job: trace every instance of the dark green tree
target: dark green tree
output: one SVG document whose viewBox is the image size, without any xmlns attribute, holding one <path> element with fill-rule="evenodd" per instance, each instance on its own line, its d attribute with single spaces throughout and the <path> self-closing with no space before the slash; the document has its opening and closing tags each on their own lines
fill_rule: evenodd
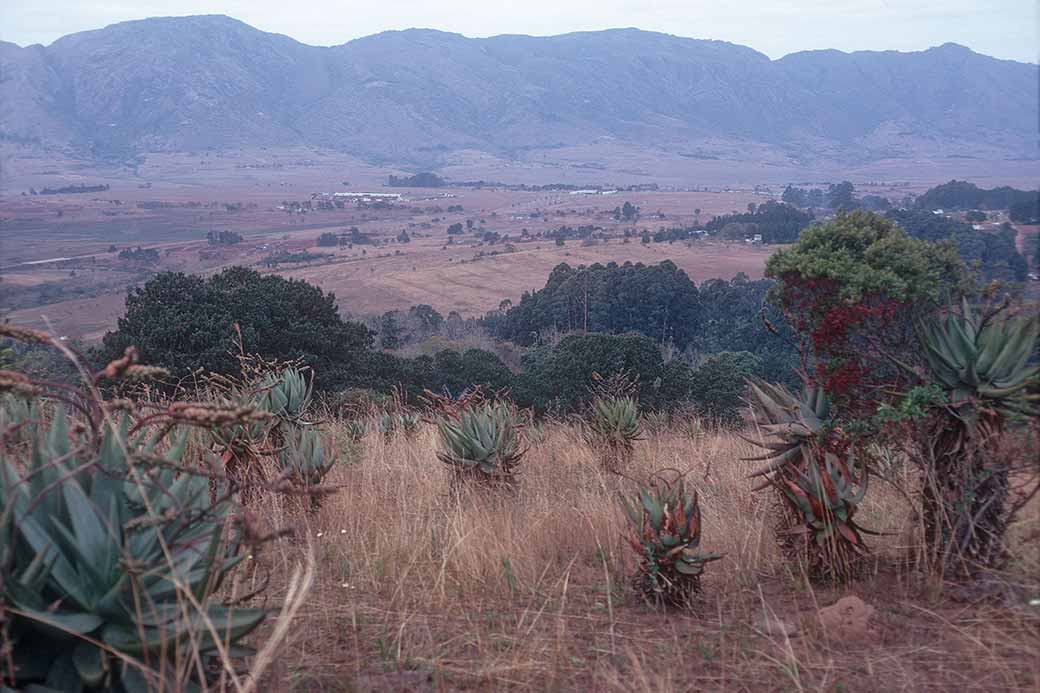
<svg viewBox="0 0 1040 693">
<path fill-rule="evenodd" d="M 451 349 L 438 352 L 433 359 L 433 389 L 441 394 L 457 397 L 473 387 L 480 387 L 485 393 L 489 393 L 509 388 L 513 381 L 513 375 L 506 365 L 492 352 L 480 349 L 469 349 L 463 353 Z"/>
<path fill-rule="evenodd" d="M 984 189 L 965 181 L 950 180 L 952 181 L 932 188 L 916 199 L 917 208 L 929 211 L 937 209 L 952 210 L 978 209 L 987 210 L 1010 210 L 1015 207 L 1018 211 L 1017 215 L 1030 216 L 1028 210 L 1032 209 L 1032 217 L 1036 219 L 1040 190 L 1020 190 L 1006 186 L 990 189 Z"/>
<path fill-rule="evenodd" d="M 785 203 L 797 207 L 803 208 L 808 206 L 806 192 L 802 189 L 788 185 L 785 189 L 780 199 Z"/>
<path fill-rule="evenodd" d="M 885 197 L 877 195 L 864 195 L 859 202 L 860 207 L 866 210 L 879 212 L 886 211 L 892 207 L 891 202 Z"/>
<path fill-rule="evenodd" d="M 237 374 L 235 323 L 240 327 L 243 348 L 248 352 L 285 360 L 300 358 L 317 372 L 319 387 L 333 387 L 352 379 L 365 352 L 372 347 L 372 334 L 359 323 L 346 322 L 340 317 L 334 295 L 303 281 L 284 278 L 234 266 L 208 279 L 181 273 L 161 273 L 142 286 L 129 291 L 125 315 L 119 319 L 117 329 L 105 335 L 98 356 L 106 361 L 120 356 L 129 345 L 137 347 L 145 363 L 167 367 L 176 379 L 198 371 Z"/>
<path fill-rule="evenodd" d="M 886 215 L 895 221 L 912 237 L 930 241 L 953 241 L 960 256 L 968 266 L 978 273 L 980 279 L 986 282 L 996 279 L 1005 282 L 1020 282 L 1025 280 L 1028 273 L 1028 264 L 1018 251 L 1015 242 L 1016 231 L 1009 225 L 996 231 L 976 230 L 970 225 L 953 218 L 920 210 L 895 210 Z"/>
<path fill-rule="evenodd" d="M 677 404 L 684 399 L 688 391 L 689 368 L 677 360 L 665 365 L 658 346 L 653 340 L 639 334 L 586 334 L 565 336 L 556 346 L 541 346 L 524 355 L 514 391 L 518 404 L 532 407 L 539 412 L 567 413 L 581 410 L 590 397 L 593 374 L 608 377 L 623 373 L 638 381 L 638 395 L 642 407 L 659 408 Z"/>
<path fill-rule="evenodd" d="M 692 372 L 690 378 L 690 398 L 694 403 L 699 414 L 724 426 L 738 425 L 742 419 L 741 413 L 746 407 L 744 400 L 747 393 L 746 379 L 754 375 L 762 375 L 762 361 L 754 354 L 747 351 L 725 351 L 707 356 Z"/>
<path fill-rule="evenodd" d="M 1040 194 L 1032 193 L 1028 198 L 1012 203 L 1009 208 L 1009 218 L 1016 223 L 1029 224 L 1034 224 L 1040 221 Z"/>
<path fill-rule="evenodd" d="M 725 228 L 727 234 L 734 234 L 737 239 L 742 239 L 746 233 L 761 234 L 765 243 L 791 243 L 797 241 L 799 235 L 813 220 L 812 214 L 802 211 L 791 205 L 770 200 L 756 207 L 753 212 L 726 215 L 714 217 L 705 227 L 709 232 L 722 233 Z"/>
<path fill-rule="evenodd" d="M 380 317 L 379 328 L 379 332 L 380 348 L 386 350 L 394 350 L 399 349 L 402 345 L 402 337 L 403 331 L 400 324 L 398 311 L 387 311 Z"/>
<path fill-rule="evenodd" d="M 414 321 L 418 331 L 423 339 L 437 333 L 440 329 L 444 321 L 443 316 L 431 306 L 426 304 L 421 304 L 410 307 L 408 315 Z"/>
<path fill-rule="evenodd" d="M 525 345 L 537 343 L 540 334 L 554 330 L 617 333 L 637 331 L 661 342 L 673 341 L 684 348 L 698 328 L 699 306 L 696 287 L 686 274 L 669 260 L 656 265 L 607 263 L 575 268 L 563 263 L 554 268 L 542 290 L 524 294 L 498 324 L 500 331 L 496 336 Z"/>
<path fill-rule="evenodd" d="M 793 388 L 799 385 L 795 370 L 800 363 L 796 336 L 779 309 L 767 300 L 775 281 L 765 279 L 752 281 L 745 275 L 739 274 L 731 280 L 713 279 L 700 284 L 699 293 L 702 309 L 702 322 L 690 345 L 692 350 L 702 358 L 718 352 L 753 352 L 761 365 L 761 372 L 774 382 L 781 382 Z"/>
<path fill-rule="evenodd" d="M 854 196 L 854 187 L 852 183 L 848 181 L 844 181 L 838 184 L 831 184 L 828 189 L 827 196 L 827 202 L 829 207 L 835 210 L 842 211 L 850 211 L 859 207 Z"/>
</svg>

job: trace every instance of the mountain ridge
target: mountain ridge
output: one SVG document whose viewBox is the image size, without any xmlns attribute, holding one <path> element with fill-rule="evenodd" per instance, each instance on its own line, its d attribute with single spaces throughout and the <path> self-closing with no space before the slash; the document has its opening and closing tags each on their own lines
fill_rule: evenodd
<svg viewBox="0 0 1040 693">
<path fill-rule="evenodd" d="M 606 139 L 644 148 L 697 148 L 711 142 L 727 151 L 759 145 L 793 158 L 842 157 L 854 160 L 974 153 L 1000 159 L 1035 151 L 1037 65 L 991 58 L 951 43 L 916 52 L 815 50 L 795 52 L 774 60 L 754 49 L 733 43 L 624 28 L 541 37 L 512 34 L 477 39 L 434 29 L 393 30 L 329 46 L 312 46 L 278 33 L 263 32 L 225 14 L 136 20 L 65 36 L 47 46 L 0 43 L 0 140 L 80 152 L 97 158 L 126 156 L 141 152 L 307 145 L 343 150 L 367 159 L 405 163 L 434 163 L 448 151 L 477 150 L 508 158 L 533 150 L 585 145 Z"/>
<path fill-rule="evenodd" d="M 411 27 L 403 29 L 391 29 L 350 39 L 341 43 L 324 45 L 306 43 L 285 34 L 260 29 L 229 15 L 218 13 L 191 15 L 168 15 L 122 21 L 100 27 L 67 34 L 56 39 L 49 44 L 34 43 L 24 45 L 11 41 L 0 40 L 0 44 L 23 48 L 38 46 L 47 48 L 66 38 L 105 31 L 114 27 L 165 22 L 176 22 L 187 20 L 225 21 L 266 35 L 282 37 L 304 46 L 315 48 L 333 48 L 343 46 L 353 42 L 396 33 L 423 32 L 477 41 L 504 38 L 552 39 L 581 35 L 607 34 L 613 32 L 630 32 L 702 42 L 719 43 L 748 49 L 761 55 L 772 62 L 778 62 L 790 56 L 806 53 L 833 53 L 845 55 L 890 53 L 895 54 L 911 54 L 950 48 L 960 49 L 995 60 L 1024 65 L 1034 65 L 1038 64 L 989 56 L 957 42 L 949 42 L 916 51 L 902 51 L 894 49 L 868 49 L 853 51 L 844 51 L 835 48 L 809 49 L 789 53 L 774 59 L 751 47 L 721 39 L 687 37 L 662 31 L 641 29 L 634 26 L 609 28 L 593 30 L 579 30 L 557 34 L 545 35 L 504 33 L 483 37 L 472 37 L 461 33 L 428 27 Z"/>
</svg>

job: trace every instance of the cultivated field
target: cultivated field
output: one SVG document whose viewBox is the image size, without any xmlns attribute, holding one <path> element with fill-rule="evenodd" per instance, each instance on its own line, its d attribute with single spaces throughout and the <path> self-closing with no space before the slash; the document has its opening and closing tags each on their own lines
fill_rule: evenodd
<svg viewBox="0 0 1040 693">
<path fill-rule="evenodd" d="M 720 243 L 643 245 L 637 242 L 624 245 L 616 241 L 586 248 L 575 242 L 572 247 L 557 248 L 549 241 L 518 244 L 516 252 L 480 257 L 469 251 L 465 255 L 438 248 L 408 256 L 322 265 L 281 272 L 287 276 L 304 279 L 335 293 L 342 307 L 358 313 L 368 313 L 426 303 L 446 314 L 454 309 L 464 316 L 479 315 L 498 306 L 504 298 L 516 302 L 524 291 L 541 289 L 553 267 L 563 262 L 573 265 L 628 261 L 649 264 L 670 260 L 687 272 L 695 282 L 717 277 L 731 278 L 740 271 L 755 279 L 761 277 L 765 262 L 772 249 Z"/>
<path fill-rule="evenodd" d="M 1040 591 L 1040 556 L 1033 538 L 1040 529 L 1040 507 L 1035 503 L 1012 532 L 1018 557 L 997 594 L 982 601 L 951 588 L 943 594 L 918 571 L 918 528 L 904 493 L 914 493 L 915 474 L 896 467 L 888 474 L 894 486 L 876 480 L 861 511 L 862 525 L 886 534 L 869 540 L 875 552 L 863 579 L 844 589 L 810 587 L 778 558 L 772 528 L 776 522 L 770 494 L 750 492 L 751 446 L 730 433 L 684 434 L 677 430 L 655 433 L 640 445 L 627 476 L 643 480 L 654 470 L 678 468 L 699 491 L 704 520 L 703 549 L 725 555 L 708 567 L 700 601 L 691 611 L 668 615 L 646 607 L 627 586 L 637 558 L 623 537 L 626 521 L 615 500 L 617 492 L 632 492 L 629 480 L 602 472 L 575 428 L 554 423 L 537 436 L 522 464 L 521 489 L 516 497 L 451 496 L 446 468 L 436 460 L 437 440 L 433 428 L 388 440 L 371 432 L 356 449 L 335 426 L 342 462 L 327 479 L 343 487 L 314 517 L 300 518 L 269 499 L 259 512 L 270 525 L 297 525 L 300 534 L 254 560 L 256 576 L 273 575 L 276 584 L 312 551 L 316 561 L 313 588 L 292 625 L 286 652 L 275 659 L 265 685 L 271 690 L 331 691 L 394 690 L 601 690 L 634 691 L 745 690 L 850 691 L 1037 690 L 1040 633 L 1037 610 L 1026 603 Z M 829 607 L 849 595 L 866 604 L 838 617 Z"/>
<path fill-rule="evenodd" d="M 766 191 L 724 189 L 584 195 L 489 188 L 389 189 L 363 168 L 333 178 L 329 169 L 295 163 L 231 164 L 204 159 L 188 170 L 168 162 L 154 171 L 143 165 L 134 176 L 86 172 L 54 181 L 39 175 L 38 185 L 108 184 L 110 189 L 93 193 L 34 195 L 8 190 L 2 205 L 0 240 L 2 304 L 15 321 L 86 341 L 98 339 L 122 313 L 126 287 L 143 282 L 156 271 L 170 270 L 208 274 L 237 263 L 304 279 L 335 293 L 343 312 L 371 314 L 427 302 L 445 314 L 453 310 L 476 317 L 506 299 L 518 301 L 523 291 L 540 288 L 554 265 L 617 261 L 653 263 L 670 258 L 696 281 L 742 273 L 759 277 L 768 251 L 739 244 L 640 244 L 641 230 L 700 223 L 769 199 Z M 283 202 L 310 203 L 313 193 L 340 191 L 402 192 L 405 200 L 388 208 L 284 210 Z M 347 247 L 316 247 L 316 239 L 323 232 L 340 233 L 355 226 L 376 244 Z M 562 248 L 540 235 L 563 226 L 596 226 L 595 245 L 569 239 Z M 117 251 L 138 246 L 159 251 L 159 261 L 151 265 L 119 257 Z M 322 253 L 323 258 L 268 267 L 264 260 L 275 253 Z M 233 231 L 244 236 L 241 244 L 213 247 L 205 239 L 209 231 Z M 610 211 L 627 201 L 641 208 L 640 218 L 627 222 L 614 219 Z M 472 223 L 465 234 L 449 240 L 448 225 Z M 503 237 L 495 243 L 481 240 L 488 231 Z M 403 231 L 411 237 L 407 244 L 396 240 Z"/>
<path fill-rule="evenodd" d="M 661 183 L 663 190 L 594 195 L 526 191 L 499 187 L 414 189 L 384 187 L 387 175 L 405 172 L 365 164 L 340 153 L 307 149 L 186 154 L 151 154 L 122 165 L 102 166 L 5 147 L 0 205 L 0 306 L 13 321 L 89 341 L 98 339 L 122 315 L 126 290 L 165 270 L 208 274 L 237 263 L 304 279 L 335 293 L 344 313 L 376 313 L 426 302 L 445 314 L 479 315 L 506 299 L 516 302 L 524 291 L 540 288 L 557 263 L 673 261 L 697 282 L 743 273 L 758 278 L 770 250 L 738 243 L 640 244 L 641 230 L 703 224 L 716 215 L 738 211 L 780 195 L 784 181 L 825 186 L 827 182 L 777 178 L 769 167 L 753 170 L 724 160 L 699 161 L 696 176 L 662 154 L 661 175 L 653 177 L 649 160 L 632 160 L 632 167 L 578 167 L 578 152 L 556 152 L 571 164 L 522 161 L 509 165 L 461 153 L 444 170 L 453 180 L 502 179 L 516 183 Z M 957 170 L 927 165 L 916 177 L 883 180 L 884 169 L 853 175 L 861 194 L 884 194 L 895 200 L 955 175 Z M 339 191 L 401 192 L 405 200 L 388 208 L 283 210 L 284 202 L 309 203 L 313 194 Z M 321 232 L 340 233 L 355 226 L 377 245 L 332 248 L 314 247 Z M 596 226 L 596 245 L 570 239 L 562 248 L 540 235 L 561 227 Z M 264 260 L 275 253 L 325 253 L 327 257 L 266 267 Z M 118 250 L 139 247 L 158 251 L 160 260 L 152 265 L 118 257 Z M 101 192 L 43 195 L 30 192 L 73 185 L 109 185 Z M 236 246 L 211 246 L 205 239 L 210 231 L 234 231 L 244 237 Z M 642 210 L 634 221 L 615 220 L 610 211 L 628 201 Z M 474 227 L 449 244 L 448 225 L 470 221 Z M 503 240 L 484 243 L 483 232 L 496 232 Z M 407 231 L 410 243 L 396 242 Z"/>
</svg>

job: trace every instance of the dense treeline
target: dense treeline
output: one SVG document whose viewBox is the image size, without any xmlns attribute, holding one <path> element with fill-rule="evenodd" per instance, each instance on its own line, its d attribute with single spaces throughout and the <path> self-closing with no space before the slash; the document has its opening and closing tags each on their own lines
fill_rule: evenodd
<svg viewBox="0 0 1040 693">
<path fill-rule="evenodd" d="M 733 235 L 735 240 L 737 234 L 742 238 L 760 234 L 764 243 L 791 243 L 797 241 L 800 232 L 813 221 L 813 215 L 802 211 L 791 205 L 770 200 L 742 214 L 733 214 L 714 217 L 705 227 L 710 233 L 720 233 L 724 236 Z M 736 229 L 736 236 L 727 232 L 728 229 Z"/>
<path fill-rule="evenodd" d="M 961 257 L 968 266 L 975 268 L 981 278 L 988 281 L 995 279 L 1007 282 L 1019 282 L 1027 280 L 1028 262 L 1018 251 L 1015 244 L 1015 230 L 1006 223 L 1000 230 L 992 232 L 975 230 L 971 225 L 949 217 L 922 210 L 893 210 L 887 216 L 896 222 L 912 237 L 934 242 L 950 240 L 954 242 Z"/>
<path fill-rule="evenodd" d="M 283 250 L 272 253 L 266 256 L 262 261 L 264 266 L 272 268 L 284 263 L 303 263 L 314 262 L 327 259 L 334 256 L 330 253 L 314 253 L 305 250 L 292 252 Z"/>
<path fill-rule="evenodd" d="M 699 287 L 669 260 L 649 267 L 639 263 L 596 265 L 574 268 L 562 263 L 553 269 L 544 289 L 524 294 L 519 304 L 485 315 L 483 322 L 493 336 L 527 346 L 538 343 L 551 334 L 578 331 L 613 333 L 638 332 L 655 340 L 695 354 L 749 350 L 758 354 L 767 367 L 778 369 L 789 364 L 793 353 L 780 316 L 766 303 L 772 280 L 751 281 L 743 273 L 731 280 L 713 279 L 705 282 Z"/>
<path fill-rule="evenodd" d="M 427 390 L 455 396 L 476 385 L 488 390 L 511 389 L 518 403 L 541 412 L 569 413 L 578 410 L 587 399 L 593 372 L 606 375 L 624 371 L 638 382 L 641 400 L 648 408 L 669 409 L 689 404 L 720 420 L 731 420 L 739 404 L 745 375 L 790 369 L 792 353 L 782 338 L 767 330 L 760 314 L 771 282 L 739 278 L 706 282 L 701 299 L 695 285 L 669 261 L 656 266 L 630 265 L 571 269 L 564 264 L 554 271 L 547 286 L 562 292 L 551 300 L 566 306 L 567 296 L 588 281 L 590 295 L 607 296 L 610 282 L 618 280 L 622 299 L 636 302 L 637 310 L 622 310 L 621 303 L 604 304 L 604 311 L 589 309 L 597 327 L 556 340 L 534 340 L 513 371 L 492 350 L 460 347 L 407 357 L 399 349 L 413 343 L 463 344 L 446 339 L 515 320 L 547 295 L 543 291 L 517 314 L 507 304 L 478 322 L 453 313 L 446 319 L 428 305 L 386 313 L 375 321 L 376 329 L 342 318 L 334 297 L 307 283 L 236 267 L 207 279 L 179 273 L 162 273 L 128 295 L 126 312 L 116 330 L 107 334 L 97 355 L 99 362 L 117 357 L 131 344 L 137 347 L 144 362 L 166 366 L 173 381 L 190 382 L 200 372 L 235 374 L 239 349 L 282 360 L 299 359 L 318 373 L 317 388 L 328 391 L 362 388 L 385 393 L 397 387 L 414 403 Z M 686 352 L 663 348 L 665 340 L 678 347 L 677 334 Z M 642 315 L 656 305 L 657 315 Z"/>
<path fill-rule="evenodd" d="M 672 243 L 680 240 L 680 242 L 694 239 L 705 231 L 693 226 L 661 228 L 650 234 L 648 230 L 644 230 L 643 243 L 649 242 L 660 243 Z"/>
<path fill-rule="evenodd" d="M 158 264 L 160 257 L 158 249 L 145 249 L 139 246 L 135 248 L 127 248 L 122 250 L 118 253 L 118 257 L 122 259 L 145 264 Z"/>
<path fill-rule="evenodd" d="M 225 231 L 211 231 L 207 233 L 207 242 L 211 245 L 232 245 L 240 243 L 243 239 L 242 235 L 233 231 L 223 230 Z"/>
<path fill-rule="evenodd" d="M 835 211 L 852 211 L 858 209 L 862 209 L 870 211 L 885 211 L 892 206 L 890 201 L 885 197 L 869 194 L 859 198 L 855 194 L 855 187 L 849 180 L 836 184 L 830 184 L 826 190 L 819 188 L 806 189 L 788 185 L 782 194 L 781 201 L 799 208 L 823 208 Z"/>
<path fill-rule="evenodd" d="M 359 368 L 341 383 L 344 388 L 360 388 L 383 393 L 396 389 L 404 395 L 407 401 L 415 404 L 428 391 L 450 396 L 457 396 L 474 387 L 479 387 L 485 391 L 499 391 L 512 387 L 514 375 L 496 354 L 486 350 L 473 348 L 463 352 L 453 349 L 443 349 L 432 356 L 424 355 L 408 358 L 381 351 L 367 351 Z"/>
<path fill-rule="evenodd" d="M 746 352 L 751 352 L 757 357 L 759 370 L 774 380 L 793 383 L 793 370 L 797 363 L 794 334 L 780 312 L 768 299 L 775 283 L 772 279 L 751 280 L 741 272 L 731 280 L 713 279 L 703 282 L 698 289 L 702 308 L 700 324 L 689 350 L 700 359 L 712 354 Z"/>
<path fill-rule="evenodd" d="M 648 267 L 640 263 L 609 263 L 573 268 L 564 262 L 553 269 L 544 288 L 534 292 L 525 292 L 520 302 L 501 315 L 489 315 L 485 321 L 494 336 L 525 346 L 533 345 L 546 333 L 576 331 L 616 333 L 636 331 L 662 342 L 672 342 L 684 349 L 693 338 L 700 320 L 700 306 L 696 287 L 683 270 L 669 260 Z"/>
<path fill-rule="evenodd" d="M 395 387 L 400 389 L 410 401 L 417 401 L 426 390 L 455 397 L 476 385 L 487 391 L 509 390 L 518 404 L 541 413 L 567 414 L 580 410 L 588 398 L 593 373 L 612 374 L 623 371 L 639 383 L 641 400 L 647 407 L 664 409 L 677 406 L 687 399 L 692 370 L 680 359 L 665 363 L 658 343 L 640 334 L 610 335 L 594 334 L 568 335 L 555 344 L 536 347 L 525 354 L 517 371 L 511 371 L 496 354 L 484 349 L 444 349 L 431 356 L 423 355 L 407 358 L 386 352 L 371 352 L 362 376 L 350 385 L 384 392 Z"/>
<path fill-rule="evenodd" d="M 974 184 L 964 181 L 951 180 L 947 183 L 932 188 L 916 199 L 916 205 L 919 209 L 926 210 L 942 209 L 947 210 L 1008 210 L 1012 220 L 1023 224 L 1040 218 L 1040 191 L 1033 190 L 1025 191 L 1006 186 L 989 189 L 980 188 Z"/>
<path fill-rule="evenodd" d="M 603 227 L 589 224 L 572 227 L 564 224 L 555 230 L 546 233 L 546 237 L 556 240 L 570 240 L 574 239 L 581 240 L 592 238 L 594 234 L 604 232 Z"/>
<path fill-rule="evenodd" d="M 83 184 L 79 185 L 73 185 L 54 188 L 43 188 L 38 192 L 42 195 L 69 194 L 100 192 L 108 191 L 111 187 L 107 184 L 90 185 Z"/>
<path fill-rule="evenodd" d="M 387 184 L 391 187 L 442 187 L 447 183 L 444 179 L 431 172 L 422 172 L 409 176 L 401 176 L 389 175 Z"/>
<path fill-rule="evenodd" d="M 1007 282 L 1026 280 L 1028 265 L 1015 246 L 1014 230 L 1006 225 L 997 232 L 974 229 L 971 225 L 935 212 L 939 210 L 969 210 L 965 217 L 970 221 L 983 221 L 987 218 L 981 209 L 1007 209 L 1012 222 L 1024 223 L 1040 221 L 1040 192 L 1024 191 L 1005 186 L 988 190 L 967 182 L 954 180 L 930 189 L 918 198 L 906 197 L 895 210 L 887 199 L 876 195 L 857 197 L 852 182 L 830 185 L 826 191 L 819 188 L 805 189 L 788 186 L 782 196 L 783 201 L 797 207 L 823 207 L 846 212 L 854 210 L 884 211 L 913 237 L 935 242 L 953 239 L 963 260 L 978 271 L 980 278 L 987 280 L 996 279 Z M 711 231 L 740 235 L 750 233 L 752 219 L 760 214 L 770 203 L 758 207 L 757 214 L 731 215 L 714 219 L 707 227 Z M 789 241 L 797 240 L 801 227 L 794 237 L 787 236 Z"/>
</svg>

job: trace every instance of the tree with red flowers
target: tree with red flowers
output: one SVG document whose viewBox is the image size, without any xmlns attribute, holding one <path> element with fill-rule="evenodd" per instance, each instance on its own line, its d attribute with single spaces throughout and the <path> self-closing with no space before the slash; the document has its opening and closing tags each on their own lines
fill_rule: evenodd
<svg viewBox="0 0 1040 693">
<path fill-rule="evenodd" d="M 820 385 L 849 416 L 870 415 L 887 394 L 898 389 L 905 374 L 893 365 L 893 356 L 904 362 L 917 360 L 913 327 L 916 318 L 932 310 L 949 295 L 963 290 L 966 272 L 953 244 L 932 243 L 911 238 L 889 220 L 869 212 L 856 211 L 804 230 L 794 247 L 776 252 L 767 262 L 766 275 L 779 281 L 771 296 L 801 339 L 802 376 L 808 383 Z"/>
</svg>

